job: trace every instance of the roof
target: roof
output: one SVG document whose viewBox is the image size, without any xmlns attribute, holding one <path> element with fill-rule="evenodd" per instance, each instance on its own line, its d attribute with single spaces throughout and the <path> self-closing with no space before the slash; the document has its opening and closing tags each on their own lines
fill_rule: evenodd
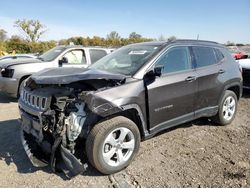
<svg viewBox="0 0 250 188">
<path fill-rule="evenodd" d="M 224 45 L 218 43 L 213 41 L 202 40 L 186 39 L 177 39 L 173 41 L 152 41 L 148 42 L 134 43 L 129 45 L 144 45 L 161 46 L 166 46 L 170 44 L 197 44 L 206 45 L 217 46 L 224 47 Z M 105 47 L 99 46 L 92 46 L 74 45 L 59 45 L 61 46 L 67 48 L 65 49 L 72 48 L 92 48 L 101 49 L 99 48 L 108 49 L 114 49 L 112 48 Z"/>
<path fill-rule="evenodd" d="M 177 39 L 179 40 L 175 40 L 171 42 L 169 42 L 170 44 L 173 43 L 179 43 L 184 44 L 182 43 L 187 44 L 195 44 L 208 45 L 219 46 L 223 46 L 223 45 L 213 41 L 201 40 L 184 39 L 183 39 Z"/>
<path fill-rule="evenodd" d="M 166 46 L 172 44 L 198 44 L 205 45 L 218 46 L 223 47 L 225 46 L 216 42 L 203 40 L 199 40 L 185 39 L 176 39 L 178 40 L 170 41 L 153 41 L 149 42 L 135 43 L 130 45 L 151 45 L 162 46 Z"/>
<path fill-rule="evenodd" d="M 90 46 L 76 45 L 59 45 L 59 46 L 67 48 L 65 49 L 74 48 L 85 48 L 98 49 L 102 48 L 103 49 L 115 49 L 113 48 L 106 47 L 100 46 Z"/>
</svg>

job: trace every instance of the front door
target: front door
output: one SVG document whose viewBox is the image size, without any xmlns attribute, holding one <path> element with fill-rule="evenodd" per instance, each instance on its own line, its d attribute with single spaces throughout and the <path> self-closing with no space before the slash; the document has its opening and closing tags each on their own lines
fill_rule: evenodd
<svg viewBox="0 0 250 188">
<path fill-rule="evenodd" d="M 155 131 L 163 129 L 191 119 L 194 117 L 194 100 L 197 89 L 196 74 L 193 68 L 190 53 L 188 47 L 179 46 L 177 47 L 173 47 L 169 49 L 156 61 L 155 66 L 161 65 L 164 67 L 162 71 L 162 75 L 160 77 L 156 77 L 155 80 L 146 83 L 148 92 L 148 103 L 149 113 L 150 131 Z"/>
</svg>

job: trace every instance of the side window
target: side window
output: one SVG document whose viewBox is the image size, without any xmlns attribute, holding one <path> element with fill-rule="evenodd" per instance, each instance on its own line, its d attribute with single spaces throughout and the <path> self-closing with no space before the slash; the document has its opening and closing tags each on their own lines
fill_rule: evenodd
<svg viewBox="0 0 250 188">
<path fill-rule="evenodd" d="M 103 50 L 91 49 L 89 50 L 90 54 L 91 63 L 94 63 L 103 57 L 107 55 L 106 51 Z"/>
<path fill-rule="evenodd" d="M 175 47 L 170 49 L 166 52 L 166 53 L 162 55 L 158 61 L 156 62 L 156 66 L 161 65 L 163 65 L 164 69 L 163 69 L 162 73 L 168 73 L 181 71 L 191 69 L 189 51 L 188 47 Z"/>
<path fill-rule="evenodd" d="M 194 46 L 193 48 L 192 46 L 196 62 L 196 64 L 197 68 L 207 66 L 212 65 L 217 63 L 216 56 L 214 52 L 213 48 L 207 47 L 200 47 Z"/>
<path fill-rule="evenodd" d="M 69 64 L 86 64 L 86 58 L 83 50 L 74 50 L 67 52 L 63 57 L 67 58 Z"/>
<path fill-rule="evenodd" d="M 218 49 L 214 49 L 216 55 L 217 61 L 218 64 L 222 59 L 223 61 L 224 56 L 222 52 Z"/>
</svg>

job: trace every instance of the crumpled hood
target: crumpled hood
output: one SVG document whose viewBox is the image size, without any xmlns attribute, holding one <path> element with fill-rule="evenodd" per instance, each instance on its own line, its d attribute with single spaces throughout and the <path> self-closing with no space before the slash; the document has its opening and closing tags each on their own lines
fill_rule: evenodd
<svg viewBox="0 0 250 188">
<path fill-rule="evenodd" d="M 94 69 L 82 68 L 64 67 L 60 67 L 62 68 L 52 68 L 46 69 L 37 73 L 33 74 L 31 77 L 36 83 L 37 84 L 69 84 L 73 82 L 81 81 L 86 80 L 97 80 L 95 79 L 102 80 L 112 80 L 120 82 L 124 81 L 126 77 L 127 76 L 119 74 L 111 73 L 106 71 Z"/>
<path fill-rule="evenodd" d="M 28 58 L 26 59 L 22 59 L 8 60 L 1 62 L 0 63 L 0 67 L 2 68 L 6 68 L 10 66 L 22 64 L 38 63 L 44 63 L 44 62 L 38 59 L 34 58 Z"/>
</svg>

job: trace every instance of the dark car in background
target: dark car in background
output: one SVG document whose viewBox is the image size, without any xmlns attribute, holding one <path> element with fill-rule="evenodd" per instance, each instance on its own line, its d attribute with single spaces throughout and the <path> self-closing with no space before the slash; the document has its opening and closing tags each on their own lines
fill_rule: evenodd
<svg viewBox="0 0 250 188">
<path fill-rule="evenodd" d="M 120 171 L 129 165 L 139 150 L 140 142 L 153 136 L 163 130 L 202 117 L 211 118 L 217 125 L 226 125 L 232 123 L 237 111 L 237 104 L 242 92 L 242 78 L 240 68 L 229 52 L 223 45 L 213 42 L 194 40 L 177 40 L 170 42 L 154 42 L 134 44 L 123 47 L 106 56 L 87 68 L 76 68 L 72 67 L 47 69 L 34 74 L 26 80 L 19 101 L 19 106 L 21 118 L 22 142 L 25 150 L 32 163 L 36 166 L 45 166 L 49 164 L 54 171 L 61 170 L 69 177 L 82 173 L 86 168 L 87 159 L 96 169 L 105 174 L 110 174 Z"/>
<path fill-rule="evenodd" d="M 250 89 L 250 58 L 245 59 L 237 60 L 240 65 L 242 69 L 243 83 L 243 88 L 248 89 Z"/>
</svg>

